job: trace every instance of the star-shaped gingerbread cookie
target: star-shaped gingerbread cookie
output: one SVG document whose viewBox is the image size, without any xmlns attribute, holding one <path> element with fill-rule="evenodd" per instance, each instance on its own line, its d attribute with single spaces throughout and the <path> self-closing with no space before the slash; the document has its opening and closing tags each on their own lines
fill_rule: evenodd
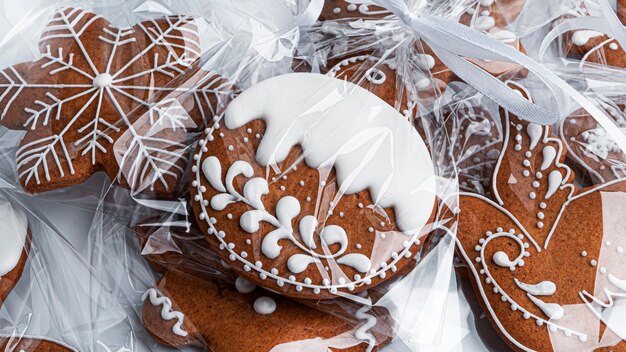
<svg viewBox="0 0 626 352">
<path fill-rule="evenodd" d="M 57 11 L 43 31 L 40 41 L 41 57 L 35 61 L 18 64 L 0 71 L 0 124 L 12 129 L 24 130 L 25 134 L 17 152 L 17 175 L 26 192 L 36 193 L 67 187 L 84 181 L 97 171 L 105 171 L 112 179 L 136 192 L 145 192 L 166 196 L 174 193 L 188 154 L 187 132 L 197 130 L 219 113 L 219 107 L 230 95 L 230 85 L 216 74 L 199 69 L 196 64 L 201 52 L 196 24 L 192 17 L 174 16 L 143 22 L 129 28 L 117 28 L 99 15 L 76 8 L 67 8 Z M 178 80 L 184 72 L 187 76 L 184 81 Z"/>
<path fill-rule="evenodd" d="M 464 193 L 460 197 L 457 230 L 458 251 L 468 266 L 468 270 L 487 315 L 507 343 L 517 351 L 625 350 L 625 330 L 618 317 L 624 316 L 624 299 L 626 295 L 626 263 L 623 210 L 626 205 L 626 181 L 617 180 L 581 190 L 575 186 L 572 170 L 564 164 L 566 149 L 562 140 L 552 137 L 551 128 L 527 122 L 504 112 L 505 141 L 492 179 L 492 198 Z M 530 95 L 523 87 L 515 85 L 522 95 L 530 99 Z"/>
</svg>

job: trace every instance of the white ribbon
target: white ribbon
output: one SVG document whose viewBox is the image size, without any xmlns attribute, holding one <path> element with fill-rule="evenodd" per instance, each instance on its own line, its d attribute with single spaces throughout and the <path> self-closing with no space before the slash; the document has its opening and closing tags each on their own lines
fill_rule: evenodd
<svg viewBox="0 0 626 352">
<path fill-rule="evenodd" d="M 313 25 L 318 19 L 323 9 L 325 0 L 311 0 L 309 4 L 305 10 L 299 15 L 296 21 L 296 26 L 306 26 Z"/>
<path fill-rule="evenodd" d="M 452 20 L 431 15 L 415 15 L 410 12 L 404 0 L 372 0 L 376 5 L 386 8 L 401 19 L 406 24 L 412 28 L 416 36 L 425 42 L 445 65 L 463 80 L 508 111 L 525 120 L 542 125 L 552 125 L 571 112 L 570 103 L 561 92 L 570 97 L 589 113 L 613 138 L 622 150 L 626 151 L 626 137 L 610 118 L 583 95 L 542 65 L 512 47 L 489 36 Z M 539 78 L 551 93 L 552 103 L 549 107 L 545 108 L 532 103 L 479 67 L 467 61 L 466 57 L 484 60 L 492 60 L 516 63 L 522 66 Z"/>
</svg>

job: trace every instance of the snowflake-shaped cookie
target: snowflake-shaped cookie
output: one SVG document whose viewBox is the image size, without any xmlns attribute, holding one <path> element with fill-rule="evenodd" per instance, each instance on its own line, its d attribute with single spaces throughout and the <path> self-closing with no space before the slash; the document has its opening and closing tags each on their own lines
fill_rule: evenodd
<svg viewBox="0 0 626 352">
<path fill-rule="evenodd" d="M 44 29 L 40 42 L 41 57 L 37 61 L 21 63 L 0 72 L 0 124 L 12 129 L 20 129 L 26 132 L 17 153 L 17 172 L 24 189 L 33 193 L 57 189 L 83 182 L 97 171 L 105 171 L 111 178 L 137 192 L 146 191 L 163 195 L 171 194 L 182 172 L 187 150 L 185 132 L 202 126 L 202 117 L 213 118 L 223 100 L 230 96 L 230 89 L 223 79 L 212 73 L 201 71 L 186 82 L 174 81 L 186 71 L 192 69 L 201 52 L 195 21 L 190 17 L 176 16 L 142 22 L 130 28 L 116 28 L 99 15 L 76 8 L 66 8 L 58 11 Z"/>
</svg>

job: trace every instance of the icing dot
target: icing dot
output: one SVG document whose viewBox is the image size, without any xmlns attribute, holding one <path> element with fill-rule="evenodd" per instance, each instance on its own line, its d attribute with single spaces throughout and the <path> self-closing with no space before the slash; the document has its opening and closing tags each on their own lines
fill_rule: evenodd
<svg viewBox="0 0 626 352">
<path fill-rule="evenodd" d="M 340 217 L 344 217 L 344 213 L 342 212 L 340 212 L 339 215 Z"/>
<path fill-rule="evenodd" d="M 595 260 L 591 260 L 590 262 L 591 266 L 595 267 L 596 265 L 597 267 L 597 261 Z"/>
<path fill-rule="evenodd" d="M 541 228 L 545 227 L 544 226 L 543 222 L 538 222 L 537 225 L 537 227 L 541 229 Z"/>
<path fill-rule="evenodd" d="M 544 219 L 545 215 L 543 212 L 539 212 L 538 214 L 537 212 L 537 217 L 540 219 Z"/>
<path fill-rule="evenodd" d="M 219 135 L 219 136 L 223 138 L 224 136 L 224 134 L 220 132 Z"/>
<path fill-rule="evenodd" d="M 363 246 L 359 243 L 357 243 L 356 246 L 357 249 L 361 249 L 362 247 Z"/>
<path fill-rule="evenodd" d="M 347 6 L 347 10 L 350 11 L 355 11 L 357 9 L 357 5 L 355 4 L 350 4 Z"/>
<path fill-rule="evenodd" d="M 586 257 L 588 255 L 586 251 L 582 251 L 581 255 L 582 257 Z"/>
<path fill-rule="evenodd" d="M 104 88 L 109 86 L 112 84 L 113 78 L 110 74 L 106 73 L 103 73 L 96 76 L 93 81 L 93 86 L 99 88 Z"/>
<path fill-rule="evenodd" d="M 523 171 L 523 176 L 528 177 L 530 176 L 530 171 L 526 170 Z"/>
<path fill-rule="evenodd" d="M 229 213 L 228 212 L 227 217 L 228 219 L 232 219 L 233 217 L 233 215 Z"/>
<path fill-rule="evenodd" d="M 299 185 L 302 186 L 306 185 L 305 184 L 304 181 L 299 181 Z"/>
<path fill-rule="evenodd" d="M 244 137 L 243 140 L 246 144 L 247 143 L 249 142 L 249 138 L 248 137 Z"/>
<path fill-rule="evenodd" d="M 248 252 L 242 251 L 240 255 L 241 255 L 242 258 L 247 258 L 248 254 L 246 253 Z"/>
<path fill-rule="evenodd" d="M 373 227 L 369 227 L 368 230 L 370 233 L 374 232 L 374 231 Z"/>
<path fill-rule="evenodd" d="M 545 202 L 541 202 L 539 206 L 541 209 L 546 209 L 547 205 Z"/>
<path fill-rule="evenodd" d="M 234 149 L 235 148 L 231 145 L 229 145 L 228 148 L 229 151 L 233 151 Z"/>
<path fill-rule="evenodd" d="M 280 190 L 283 191 L 287 190 L 286 189 L 286 187 L 284 186 L 280 186 Z"/>
<path fill-rule="evenodd" d="M 246 239 L 246 242 L 245 240 L 246 244 L 251 245 L 251 240 L 250 239 Z"/>
<path fill-rule="evenodd" d="M 358 203 L 357 207 L 358 206 L 360 208 L 364 208 L 364 205 L 362 203 Z"/>
<path fill-rule="evenodd" d="M 623 253 L 623 247 L 619 246 L 617 248 L 617 252 L 619 253 Z"/>
<path fill-rule="evenodd" d="M 617 50 L 618 48 L 618 47 L 617 43 L 613 42 L 609 44 L 609 49 L 613 50 Z"/>
<path fill-rule="evenodd" d="M 333 13 L 335 14 L 339 14 L 341 11 L 342 10 L 338 7 L 336 7 L 333 9 Z"/>
<path fill-rule="evenodd" d="M 527 151 L 525 154 L 526 157 L 529 158 L 533 155 L 532 154 L 530 151 Z"/>
<path fill-rule="evenodd" d="M 531 199 L 535 199 L 536 198 L 536 194 L 535 192 L 531 192 L 529 195 L 530 200 Z"/>
<path fill-rule="evenodd" d="M 537 172 L 535 175 L 537 179 L 541 179 L 543 176 L 544 175 L 540 172 Z"/>
<path fill-rule="evenodd" d="M 238 292 L 245 294 L 252 292 L 256 287 L 257 286 L 253 283 L 240 276 L 236 278 L 235 285 L 235 286 Z"/>
<path fill-rule="evenodd" d="M 252 133 L 252 129 L 250 128 L 249 127 L 246 131 L 248 132 L 246 133 Z"/>
<path fill-rule="evenodd" d="M 533 181 L 532 184 L 532 185 L 534 188 L 538 188 L 540 185 L 541 184 L 537 181 Z"/>
<path fill-rule="evenodd" d="M 605 274 L 607 271 L 608 270 L 604 267 L 602 267 L 599 269 L 600 273 Z"/>
<path fill-rule="evenodd" d="M 516 144 L 514 148 L 516 152 L 517 151 L 519 151 L 523 148 L 522 147 L 520 144 Z"/>
<path fill-rule="evenodd" d="M 606 241 L 606 246 L 611 246 L 611 242 L 610 241 Z"/>
<path fill-rule="evenodd" d="M 273 313 L 276 309 L 276 303 L 273 299 L 269 297 L 264 296 L 259 298 L 254 302 L 254 310 L 259 314 L 264 315 L 268 315 Z"/>
<path fill-rule="evenodd" d="M 524 160 L 522 164 L 526 167 L 530 167 L 530 165 L 531 165 L 529 160 Z"/>
</svg>

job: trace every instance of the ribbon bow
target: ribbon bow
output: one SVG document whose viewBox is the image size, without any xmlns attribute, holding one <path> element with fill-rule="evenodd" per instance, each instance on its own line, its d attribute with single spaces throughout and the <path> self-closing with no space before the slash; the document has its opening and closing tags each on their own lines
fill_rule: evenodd
<svg viewBox="0 0 626 352">
<path fill-rule="evenodd" d="M 414 31 L 415 35 L 426 43 L 446 66 L 467 83 L 508 111 L 528 121 L 543 125 L 552 125 L 571 112 L 570 102 L 565 95 L 569 96 L 594 117 L 624 151 L 626 151 L 626 137 L 610 118 L 583 95 L 538 62 L 494 38 L 452 20 L 427 14 L 420 15 L 412 14 L 404 0 L 372 0 L 375 4 L 388 10 L 398 17 Z M 482 69 L 466 60 L 466 58 L 510 62 L 520 65 L 538 77 L 551 93 L 551 101 L 548 107 L 542 107 L 527 100 L 499 80 Z"/>
</svg>

